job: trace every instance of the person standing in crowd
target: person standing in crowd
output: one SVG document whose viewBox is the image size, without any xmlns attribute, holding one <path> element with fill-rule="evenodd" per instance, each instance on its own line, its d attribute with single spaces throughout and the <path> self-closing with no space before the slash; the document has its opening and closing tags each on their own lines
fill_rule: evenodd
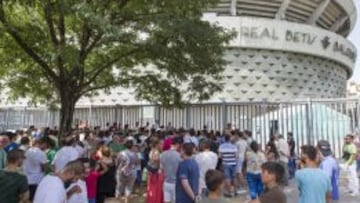
<svg viewBox="0 0 360 203">
<path fill-rule="evenodd" d="M 150 141 L 151 143 L 151 149 L 149 154 L 149 158 L 147 167 L 148 173 L 147 188 L 147 192 L 146 203 L 162 203 L 163 201 L 163 180 L 164 178 L 162 173 L 160 169 L 160 156 L 161 152 L 160 152 L 162 145 L 160 141 L 157 137 L 153 136 Z"/>
<path fill-rule="evenodd" d="M 275 143 L 275 139 L 274 136 L 271 136 L 269 141 L 266 145 L 266 149 L 265 153 L 267 161 L 277 162 L 279 159 L 279 154 Z"/>
<path fill-rule="evenodd" d="M 30 147 L 30 139 L 26 136 L 25 136 L 21 138 L 20 141 L 20 145 L 19 149 L 24 151 L 25 153 Z"/>
<path fill-rule="evenodd" d="M 89 170 L 87 171 L 87 175 L 85 178 L 86 186 L 89 203 L 96 203 L 96 197 L 98 181 L 99 177 L 106 173 L 108 169 L 106 164 L 100 161 L 98 165 L 97 161 L 90 159 L 89 164 Z"/>
<path fill-rule="evenodd" d="M 19 146 L 16 142 L 17 138 L 17 134 L 16 134 L 12 132 L 6 132 L 5 134 L 7 135 L 10 142 L 7 144 L 5 148 L 4 148 L 6 152 L 8 152 L 12 150 L 18 149 L 19 147 Z"/>
<path fill-rule="evenodd" d="M 163 172 L 164 172 L 165 178 L 163 187 L 164 195 L 164 202 L 167 203 L 175 203 L 175 192 L 176 174 L 180 162 L 182 161 L 181 156 L 179 152 L 181 146 L 183 142 L 183 138 L 178 136 L 172 138 L 171 144 L 172 142 L 170 149 L 164 152 L 160 155 L 160 167 Z"/>
<path fill-rule="evenodd" d="M 357 172 L 359 176 L 360 179 L 360 136 L 358 135 L 354 141 L 354 143 L 357 149 L 357 154 L 356 158 L 357 166 Z"/>
<path fill-rule="evenodd" d="M 254 140 L 252 136 L 252 132 L 248 130 L 246 130 L 242 133 L 244 133 L 244 136 L 247 141 L 248 145 L 249 146 Z"/>
<path fill-rule="evenodd" d="M 283 176 L 283 180 L 282 182 L 283 186 L 288 186 L 288 182 L 289 176 L 288 166 L 290 154 L 289 146 L 287 142 L 283 137 L 282 135 L 278 134 L 276 134 L 275 137 L 277 149 L 279 153 L 279 163 L 284 167 L 285 171 L 285 175 Z"/>
<path fill-rule="evenodd" d="M 130 197 L 132 193 L 134 185 L 136 178 L 136 166 L 140 164 L 140 160 L 138 160 L 137 154 L 133 151 L 134 145 L 133 141 L 128 139 L 125 143 L 126 150 L 123 151 L 119 153 L 118 157 L 117 178 L 116 197 L 123 199 L 124 199 L 124 203 L 128 203 L 130 201 Z"/>
<path fill-rule="evenodd" d="M 182 147 L 182 155 L 183 161 L 179 165 L 177 172 L 176 183 L 176 203 L 193 203 L 198 201 L 200 197 L 199 194 L 199 180 L 200 176 L 199 167 L 196 161 L 192 157 L 194 150 L 194 144 L 190 143 L 185 143 Z"/>
<path fill-rule="evenodd" d="M 66 190 L 64 184 L 68 182 L 75 182 L 82 177 L 85 171 L 85 168 L 82 162 L 78 160 L 74 160 L 76 161 L 71 161 L 67 163 L 65 167 L 64 167 L 58 172 L 52 175 L 48 175 L 44 177 L 38 186 L 35 195 L 33 203 L 63 203 L 67 201 L 71 196 L 77 193 L 81 193 L 81 188 L 78 186 L 74 186 Z"/>
<path fill-rule="evenodd" d="M 296 172 L 295 176 L 298 186 L 300 193 L 299 199 L 299 203 L 327 203 L 331 202 L 332 197 L 331 196 L 331 183 L 329 175 L 319 168 L 318 167 L 318 152 L 316 148 L 310 145 L 306 145 L 301 147 L 301 169 Z"/>
<path fill-rule="evenodd" d="M 116 185 L 116 165 L 111 155 L 111 152 L 108 146 L 104 145 L 99 148 L 97 155 L 99 159 L 100 162 L 102 162 L 107 165 L 108 170 L 104 174 L 99 177 L 98 181 L 98 185 L 96 197 L 97 199 L 96 203 L 104 203 L 104 200 L 109 197 L 115 197 Z"/>
<path fill-rule="evenodd" d="M 290 179 L 294 178 L 296 169 L 296 164 L 295 147 L 295 142 L 293 137 L 293 133 L 292 132 L 288 132 L 287 135 L 287 140 L 289 148 L 290 154 L 288 165 L 288 169 L 289 179 Z"/>
<path fill-rule="evenodd" d="M 5 150 L 4 149 L 7 144 L 8 141 L 7 136 L 1 135 L 0 136 L 0 170 L 4 168 L 5 168 L 7 161 L 7 155 Z"/>
<path fill-rule="evenodd" d="M 63 146 L 56 154 L 53 160 L 53 164 L 55 168 L 55 172 L 58 172 L 62 170 L 68 162 L 73 161 L 79 158 L 79 154 L 77 150 L 73 147 L 74 141 L 74 139 L 70 136 L 69 136 L 63 139 Z"/>
<path fill-rule="evenodd" d="M 46 136 L 41 138 L 41 142 L 43 147 L 42 148 L 45 153 L 46 153 L 46 158 L 47 156 L 48 163 L 52 163 L 56 154 L 55 142 L 50 138 Z"/>
<path fill-rule="evenodd" d="M 345 144 L 343 150 L 343 158 L 345 162 L 343 166 L 344 167 L 346 172 L 347 172 L 348 188 L 347 188 L 352 196 L 358 196 L 359 194 L 359 180 L 357 176 L 356 167 L 356 160 L 357 150 L 355 144 L 353 143 L 354 139 L 354 135 L 347 135 L 345 138 Z"/>
<path fill-rule="evenodd" d="M 330 179 L 331 179 L 332 193 L 332 200 L 339 200 L 339 181 L 340 169 L 338 164 L 336 160 L 332 155 L 331 147 L 329 142 L 325 140 L 320 140 L 317 145 L 317 147 L 320 153 L 321 161 L 320 168 L 329 175 Z"/>
<path fill-rule="evenodd" d="M 200 187 L 201 197 L 206 197 L 208 193 L 205 181 L 205 174 L 206 174 L 208 170 L 212 170 L 216 169 L 217 164 L 218 160 L 218 156 L 214 152 L 210 151 L 210 141 L 206 140 L 204 140 L 200 142 L 200 148 L 203 150 L 195 156 L 195 159 L 199 167 L 200 171 L 200 177 L 199 181 Z"/>
<path fill-rule="evenodd" d="M 235 192 L 236 174 L 237 170 L 238 158 L 238 151 L 236 145 L 232 144 L 230 138 L 231 140 L 231 136 L 228 134 L 226 135 L 225 136 L 225 143 L 221 144 L 219 148 L 219 157 L 222 161 L 222 165 L 224 172 L 226 180 L 225 183 L 226 191 L 225 196 L 232 197 L 234 196 Z"/>
<path fill-rule="evenodd" d="M 245 188 L 244 177 L 243 172 L 243 168 L 245 160 L 245 156 L 247 148 L 247 143 L 242 132 L 238 132 L 238 139 L 236 143 L 237 148 L 238 152 L 238 156 L 237 171 L 237 182 L 238 182 L 237 186 L 238 186 L 237 194 L 241 194 L 245 193 L 245 190 L 243 189 L 242 188 Z M 239 187 L 239 186 L 243 187 L 241 188 Z"/>
<path fill-rule="evenodd" d="M 65 203 L 88 203 L 89 200 L 88 199 L 87 188 L 85 180 L 87 173 L 90 169 L 89 162 L 91 161 L 87 158 L 80 158 L 79 161 L 81 161 L 83 163 L 85 171 L 84 169 L 84 171 L 80 178 L 76 181 L 72 182 L 66 191 L 70 193 L 73 187 L 78 187 L 79 189 L 79 191 L 68 198 L 67 202 Z"/>
<path fill-rule="evenodd" d="M 222 198 L 222 189 L 224 185 L 225 179 L 225 177 L 223 173 L 217 170 L 211 169 L 212 170 L 208 170 L 205 175 L 205 179 L 207 190 L 209 191 L 209 195 L 206 197 L 202 199 L 201 199 L 199 203 L 228 203 L 229 201 L 225 200 L 227 199 Z"/>
<path fill-rule="evenodd" d="M 36 189 L 38 185 L 44 176 L 45 175 L 44 171 L 48 168 L 48 163 L 47 158 L 45 152 L 41 149 L 40 148 L 42 144 L 41 144 L 40 140 L 34 140 L 33 145 L 33 146 L 28 149 L 25 153 L 25 159 L 23 165 L 23 170 L 27 178 L 29 186 L 30 196 L 30 200 L 32 201 L 34 197 Z"/>
<path fill-rule="evenodd" d="M 265 186 L 264 194 L 263 192 L 258 199 L 250 201 L 249 203 L 286 203 L 287 199 L 285 194 L 282 190 L 279 184 L 281 184 L 282 178 L 285 173 L 285 171 L 282 165 L 276 162 L 267 162 L 263 164 L 262 164 L 261 168 L 262 170 L 261 177 L 262 181 Z"/>
<path fill-rule="evenodd" d="M 112 152 L 112 153 L 116 154 L 122 151 L 126 150 L 126 148 L 123 143 L 123 138 L 121 134 L 120 133 L 116 133 L 112 136 L 112 140 L 108 145 Z"/>
<path fill-rule="evenodd" d="M 256 141 L 253 141 L 250 145 L 249 149 L 246 153 L 247 170 L 247 174 L 246 176 L 249 188 L 250 198 L 252 200 L 253 200 L 260 196 L 260 195 L 263 191 L 263 184 L 261 180 L 261 165 L 266 161 L 265 156 L 259 149 L 259 146 Z"/>
<path fill-rule="evenodd" d="M 19 173 L 19 167 L 21 167 L 24 159 L 24 151 L 15 149 L 11 151 L 7 154 L 7 164 L 5 168 L 0 170 L 0 202 L 5 203 L 29 203 L 29 192 L 27 179 L 24 175 Z"/>
</svg>

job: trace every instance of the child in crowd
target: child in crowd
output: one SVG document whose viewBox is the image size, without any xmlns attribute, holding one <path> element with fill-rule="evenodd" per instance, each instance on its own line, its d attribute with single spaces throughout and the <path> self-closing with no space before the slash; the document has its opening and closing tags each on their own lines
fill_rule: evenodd
<svg viewBox="0 0 360 203">
<path fill-rule="evenodd" d="M 108 168 L 107 165 L 102 162 L 97 163 L 97 161 L 90 159 L 89 165 L 85 164 L 87 176 L 85 178 L 86 185 L 87 191 L 87 196 L 89 200 L 89 203 L 96 203 L 96 199 L 97 187 L 98 178 L 102 175 L 107 172 Z M 101 165 L 102 170 L 100 171 L 99 172 L 100 166 Z"/>
<path fill-rule="evenodd" d="M 262 170 L 261 177 L 262 181 L 265 186 L 265 191 L 261 194 L 259 198 L 251 201 L 248 203 L 286 203 L 287 201 L 286 196 L 279 185 L 285 173 L 285 171 L 284 167 L 280 164 L 276 162 L 267 162 L 263 164 L 262 164 L 261 168 Z"/>
<path fill-rule="evenodd" d="M 140 193 L 140 191 L 142 182 L 142 175 L 141 164 L 137 164 L 136 167 L 136 178 L 135 185 L 138 189 Z M 139 161 L 143 160 L 142 159 L 142 154 L 140 150 L 140 146 L 138 145 L 134 145 L 134 151 L 137 155 Z"/>
<path fill-rule="evenodd" d="M 201 199 L 199 203 L 228 203 L 228 201 L 226 199 L 222 198 L 222 192 L 224 185 L 225 181 L 225 177 L 223 173 L 217 170 L 210 169 L 212 170 L 208 170 L 205 175 L 205 180 L 207 188 L 209 193 L 207 197 L 203 199 Z"/>
</svg>

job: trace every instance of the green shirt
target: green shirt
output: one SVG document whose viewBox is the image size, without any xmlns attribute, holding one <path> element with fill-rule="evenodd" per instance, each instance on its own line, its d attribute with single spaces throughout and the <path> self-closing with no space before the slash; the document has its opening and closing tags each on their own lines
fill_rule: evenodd
<svg viewBox="0 0 360 203">
<path fill-rule="evenodd" d="M 28 191 L 28 184 L 26 176 L 23 175 L 16 172 L 4 171 L 6 170 L 0 170 L 0 202 L 5 203 L 18 203 L 20 194 L 22 194 Z"/>
<path fill-rule="evenodd" d="M 352 164 L 356 163 L 353 158 L 356 158 L 354 157 L 357 153 L 357 149 L 355 145 L 356 144 L 351 143 L 353 144 L 346 144 L 344 147 L 344 151 L 350 154 L 351 155 L 349 159 L 348 161 L 347 159 L 347 164 L 351 165 Z"/>
<path fill-rule="evenodd" d="M 55 156 L 57 151 L 54 149 L 50 149 L 46 154 L 48 162 L 48 163 L 52 163 L 53 160 Z"/>
<path fill-rule="evenodd" d="M 114 152 L 117 153 L 125 150 L 126 148 L 123 144 L 119 144 L 114 142 L 112 142 L 109 144 L 109 148 Z"/>
</svg>

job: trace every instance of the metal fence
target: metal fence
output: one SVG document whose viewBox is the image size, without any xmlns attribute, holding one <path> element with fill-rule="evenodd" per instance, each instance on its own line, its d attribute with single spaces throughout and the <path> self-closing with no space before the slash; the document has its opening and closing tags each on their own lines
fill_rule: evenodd
<svg viewBox="0 0 360 203">
<path fill-rule="evenodd" d="M 167 126 L 170 122 L 172 126 L 189 128 L 202 129 L 205 127 L 210 130 L 222 130 L 230 123 L 233 128 L 237 128 L 243 130 L 247 129 L 252 131 L 255 139 L 264 145 L 268 140 L 271 133 L 278 132 L 286 136 L 286 132 L 293 132 L 297 146 L 309 143 L 313 144 L 322 139 L 328 140 L 331 144 L 337 157 L 341 154 L 341 148 L 344 135 L 351 133 L 358 133 L 359 126 L 360 106 L 360 100 L 356 99 L 344 99 L 318 100 L 310 99 L 302 101 L 274 102 L 226 103 L 191 104 L 182 109 L 173 108 L 167 109 L 157 105 L 125 106 L 114 106 L 110 107 L 92 106 L 85 108 L 77 108 L 74 115 L 74 124 L 86 121 L 92 126 L 99 126 L 104 127 L 107 122 L 115 122 L 123 124 L 127 124 L 132 127 L 144 126 L 147 122 L 161 126 Z M 45 109 L 23 108 L 9 108 L 0 110 L 0 127 L 2 130 L 11 129 L 20 129 L 31 125 L 40 126 L 57 126 L 59 119 L 59 112 Z"/>
</svg>

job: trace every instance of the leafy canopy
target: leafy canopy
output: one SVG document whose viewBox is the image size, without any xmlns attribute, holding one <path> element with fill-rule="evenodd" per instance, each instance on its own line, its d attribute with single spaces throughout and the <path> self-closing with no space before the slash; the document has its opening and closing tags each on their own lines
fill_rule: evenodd
<svg viewBox="0 0 360 203">
<path fill-rule="evenodd" d="M 223 58 L 226 44 L 235 34 L 218 26 L 201 20 L 203 11 L 210 6 L 218 2 L 217 0 L 0 0 L 0 73 L 3 85 L 10 88 L 12 98 L 29 97 L 35 102 L 50 103 L 57 103 L 70 99 L 76 102 L 81 96 L 94 94 L 99 90 L 109 90 L 113 87 L 120 86 L 134 88 L 137 98 L 165 105 L 180 105 L 190 99 L 207 100 L 214 92 L 222 90 L 219 82 L 223 68 L 226 63 Z"/>
</svg>

